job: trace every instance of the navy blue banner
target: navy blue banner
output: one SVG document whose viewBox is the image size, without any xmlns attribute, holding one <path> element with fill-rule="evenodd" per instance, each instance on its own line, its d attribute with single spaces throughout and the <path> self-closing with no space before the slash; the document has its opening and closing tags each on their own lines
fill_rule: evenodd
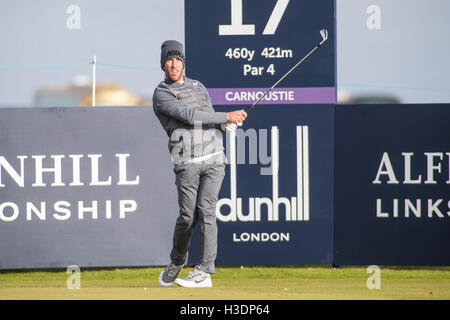
<svg viewBox="0 0 450 320">
<path fill-rule="evenodd" d="M 342 105 L 336 107 L 335 213 L 335 264 L 422 265 L 450 265 L 450 260 L 450 133 L 448 122 L 450 115 L 450 105 Z"/>
<path fill-rule="evenodd" d="M 222 265 L 275 264 L 331 264 L 333 260 L 333 201 L 334 105 L 296 105 L 274 106 L 261 105 L 254 110 L 244 125 L 237 130 L 234 137 L 228 133 L 226 138 L 228 163 L 216 211 L 219 229 L 219 246 L 217 263 Z M 190 253 L 190 262 L 198 262 L 198 233 L 193 240 Z M 215 107 L 219 112 L 227 109 L 223 107 Z"/>
<path fill-rule="evenodd" d="M 319 30 L 328 30 L 328 40 L 312 54 L 279 85 L 278 89 L 267 95 L 233 136 L 226 137 L 229 161 L 217 208 L 219 228 L 219 243 L 218 264 L 295 264 L 332 263 L 333 136 L 335 91 L 335 5 L 333 0 L 307 1 L 277 0 L 228 0 L 212 1 L 190 0 L 185 2 L 186 75 L 203 83 L 209 91 L 212 103 L 217 111 L 228 111 L 232 105 L 243 107 L 250 105 L 323 40 Z M 194 261 L 199 255 L 194 246 L 189 257 Z"/>
<path fill-rule="evenodd" d="M 329 104 L 335 102 L 335 0 L 302 1 L 282 0 L 228 0 L 212 1 L 190 0 L 185 2 L 185 26 L 186 70 L 188 76 L 202 82 L 210 91 L 212 103 L 216 105 L 231 104 L 240 105 L 249 103 L 251 99 L 242 96 L 240 88 L 248 88 L 249 95 L 256 94 L 270 87 L 323 40 L 319 31 L 325 28 L 328 32 L 328 40 L 280 84 L 279 88 L 291 88 L 292 98 L 274 97 L 271 101 L 276 104 L 292 103 L 296 104 L 303 103 L 307 104 L 316 103 Z M 327 92 L 311 90 L 306 93 L 300 92 L 305 88 L 326 88 Z"/>
<path fill-rule="evenodd" d="M 172 164 L 167 147 L 167 138 L 154 114 L 153 109 L 148 107 L 116 107 L 110 108 L 69 107 L 65 108 L 21 108 L 1 109 L 0 130 L 0 268 L 38 268 L 78 266 L 126 266 L 165 265 L 169 260 L 173 227 L 178 211 Z"/>
<path fill-rule="evenodd" d="M 226 135 L 228 163 L 216 212 L 219 228 L 218 265 L 279 264 L 405 265 L 450 265 L 449 221 L 450 213 L 450 132 L 446 123 L 450 113 L 450 105 L 311 105 L 259 105 L 234 136 Z M 173 225 L 177 214 L 176 189 L 165 137 L 151 108 L 116 108 L 63 108 L 3 109 L 1 118 L 0 193 L 0 268 L 94 266 L 162 265 L 167 263 Z M 190 263 L 199 263 L 198 232 L 191 246 Z M 218 111 L 225 111 L 227 106 L 217 106 Z"/>
</svg>

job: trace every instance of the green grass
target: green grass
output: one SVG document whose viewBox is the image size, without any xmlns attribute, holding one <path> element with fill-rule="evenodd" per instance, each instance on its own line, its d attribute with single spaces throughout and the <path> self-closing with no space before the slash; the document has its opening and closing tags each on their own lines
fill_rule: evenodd
<svg viewBox="0 0 450 320">
<path fill-rule="evenodd" d="M 66 282 L 69 276 L 65 270 L 8 270 L 0 271 L 0 300 L 13 299 L 142 299 L 173 300 L 182 299 L 193 300 L 197 299 L 232 300 L 268 300 L 333 299 L 431 299 L 450 300 L 450 267 L 381 267 L 381 289 L 369 290 L 366 285 L 367 279 L 370 275 L 366 271 L 366 266 L 333 268 L 329 266 L 256 267 L 218 267 L 213 278 L 213 288 L 191 289 L 178 287 L 160 288 L 157 280 L 161 267 L 134 268 L 81 269 L 81 289 L 67 289 Z M 179 276 L 185 276 L 191 268 L 184 268 Z"/>
</svg>

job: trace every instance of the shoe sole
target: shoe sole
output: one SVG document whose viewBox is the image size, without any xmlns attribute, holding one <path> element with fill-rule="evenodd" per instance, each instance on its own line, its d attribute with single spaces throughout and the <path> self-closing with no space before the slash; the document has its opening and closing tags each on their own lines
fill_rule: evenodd
<svg viewBox="0 0 450 320">
<path fill-rule="evenodd" d="M 193 281 L 186 281 L 180 278 L 177 278 L 175 281 L 176 284 L 182 287 L 197 288 L 203 288 L 212 287 L 212 282 L 210 278 L 208 278 L 198 283 Z"/>
</svg>

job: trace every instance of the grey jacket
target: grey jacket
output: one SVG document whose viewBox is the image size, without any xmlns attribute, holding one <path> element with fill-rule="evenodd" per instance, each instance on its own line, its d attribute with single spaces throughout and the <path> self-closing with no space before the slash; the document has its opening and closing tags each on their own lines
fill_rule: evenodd
<svg viewBox="0 0 450 320">
<path fill-rule="evenodd" d="M 227 117 L 225 112 L 215 112 L 213 108 L 206 88 L 198 81 L 185 77 L 184 83 L 173 82 L 169 80 L 162 81 L 154 90 L 153 99 L 153 105 L 154 111 L 160 122 L 170 139 L 168 145 L 171 156 L 174 163 L 181 161 L 198 158 L 212 153 L 223 152 L 223 147 L 222 132 L 219 125 L 227 121 Z"/>
</svg>

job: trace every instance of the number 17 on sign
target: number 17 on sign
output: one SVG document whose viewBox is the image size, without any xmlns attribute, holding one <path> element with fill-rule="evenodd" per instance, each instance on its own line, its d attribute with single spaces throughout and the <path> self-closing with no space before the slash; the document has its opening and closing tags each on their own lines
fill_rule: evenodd
<svg viewBox="0 0 450 320">
<path fill-rule="evenodd" d="M 230 35 L 255 35 L 255 24 L 243 24 L 243 0 L 231 0 L 231 25 L 219 25 L 219 36 Z M 276 4 L 268 21 L 263 32 L 264 35 L 274 35 L 288 5 L 290 0 L 277 0 Z"/>
</svg>

